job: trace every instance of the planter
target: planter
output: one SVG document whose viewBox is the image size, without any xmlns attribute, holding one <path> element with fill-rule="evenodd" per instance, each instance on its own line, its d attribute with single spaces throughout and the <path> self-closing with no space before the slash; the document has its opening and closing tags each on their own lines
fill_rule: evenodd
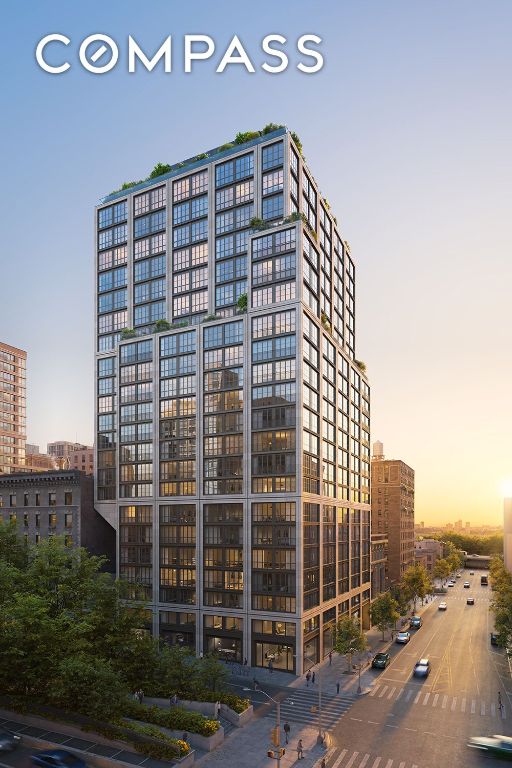
<svg viewBox="0 0 512 768">
<path fill-rule="evenodd" d="M 187 740 L 191 747 L 203 750 L 209 752 L 214 750 L 224 742 L 224 730 L 221 726 L 213 735 L 208 737 L 199 735 L 199 734 L 187 732 Z M 180 740 L 185 732 L 172 730 L 165 728 L 160 728 L 163 732 L 172 737 Z"/>
<path fill-rule="evenodd" d="M 253 709 L 252 705 L 241 713 L 237 713 L 225 704 L 221 703 L 221 716 L 236 727 L 243 727 L 253 718 Z M 191 701 L 180 699 L 178 705 L 188 710 L 195 711 L 215 720 L 217 715 L 216 708 L 216 702 L 205 702 Z"/>
</svg>

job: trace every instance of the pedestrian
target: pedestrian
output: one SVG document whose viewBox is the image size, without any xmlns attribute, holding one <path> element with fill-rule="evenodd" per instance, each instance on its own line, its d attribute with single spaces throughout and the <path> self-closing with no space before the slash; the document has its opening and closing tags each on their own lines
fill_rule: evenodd
<svg viewBox="0 0 512 768">
<path fill-rule="evenodd" d="M 216 704 L 216 719 L 219 720 L 220 718 L 221 706 L 220 701 L 217 701 Z"/>
<path fill-rule="evenodd" d="M 332 651 L 330 651 L 328 657 L 329 655 L 329 665 L 332 665 Z"/>
<path fill-rule="evenodd" d="M 244 659 L 244 666 L 247 666 L 248 665 L 248 661 L 246 656 Z"/>
<path fill-rule="evenodd" d="M 273 672 L 273 664 L 272 659 L 269 659 L 268 664 L 268 669 L 270 674 L 274 673 Z"/>
<path fill-rule="evenodd" d="M 314 686 L 315 682 L 315 671 L 313 671 L 312 676 L 312 683 Z"/>
<path fill-rule="evenodd" d="M 326 761 L 325 757 L 323 757 L 320 768 L 326 768 Z"/>
<path fill-rule="evenodd" d="M 311 674 L 309 670 L 308 670 L 306 674 L 306 679 L 307 687 L 309 687 L 309 683 L 311 678 Z"/>
<path fill-rule="evenodd" d="M 298 761 L 299 760 L 304 758 L 303 751 L 303 746 L 302 739 L 299 739 L 297 746 Z"/>
<path fill-rule="evenodd" d="M 289 742 L 290 726 L 288 722 L 289 721 L 286 721 L 283 727 L 283 728 L 285 735 L 285 739 L 287 745 Z"/>
<path fill-rule="evenodd" d="M 340 681 L 337 681 L 336 686 L 336 693 L 339 694 L 340 690 Z"/>
<path fill-rule="evenodd" d="M 144 694 L 142 690 L 143 689 L 139 689 L 137 696 L 138 698 L 139 704 L 143 704 Z"/>
<path fill-rule="evenodd" d="M 256 691 L 258 690 L 258 682 L 256 678 L 254 676 L 253 680 L 253 684 L 255 692 Z"/>
<path fill-rule="evenodd" d="M 172 707 L 177 706 L 178 700 L 177 694 L 175 692 L 172 697 L 170 699 L 170 707 Z"/>
</svg>

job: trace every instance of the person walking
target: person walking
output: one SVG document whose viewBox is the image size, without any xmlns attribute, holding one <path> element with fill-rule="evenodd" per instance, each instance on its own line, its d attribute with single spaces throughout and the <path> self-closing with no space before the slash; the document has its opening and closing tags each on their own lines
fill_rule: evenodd
<svg viewBox="0 0 512 768">
<path fill-rule="evenodd" d="M 332 651 L 330 651 L 328 657 L 329 655 L 329 666 L 333 665 L 332 664 Z"/>
<path fill-rule="evenodd" d="M 144 694 L 142 689 L 139 689 L 138 693 L 137 691 L 137 696 L 139 703 L 139 704 L 143 704 Z"/>
<path fill-rule="evenodd" d="M 273 663 L 272 659 L 269 659 L 268 664 L 268 669 L 270 674 L 274 673 L 273 672 Z"/>
<path fill-rule="evenodd" d="M 248 665 L 248 661 L 246 656 L 244 659 L 244 666 L 246 667 Z"/>
<path fill-rule="evenodd" d="M 175 692 L 172 697 L 170 699 L 170 707 L 172 707 L 177 706 L 178 700 L 177 694 Z"/>
<path fill-rule="evenodd" d="M 290 726 L 287 720 L 284 724 L 283 728 L 285 735 L 285 739 L 287 745 L 289 742 Z"/>
<path fill-rule="evenodd" d="M 312 683 L 314 686 L 315 682 L 315 671 L 313 671 L 312 676 Z"/>
<path fill-rule="evenodd" d="M 303 746 L 302 739 L 299 739 L 297 746 L 298 761 L 299 760 L 304 758 L 303 750 Z"/>
<path fill-rule="evenodd" d="M 257 679 L 254 676 L 253 681 L 254 690 L 257 691 L 259 686 Z"/>
<path fill-rule="evenodd" d="M 502 712 L 503 706 L 502 702 L 501 693 L 502 692 L 498 691 L 498 705 L 500 712 Z"/>
<path fill-rule="evenodd" d="M 216 719 L 219 720 L 220 720 L 221 705 L 220 701 L 217 701 L 216 704 Z"/>
<path fill-rule="evenodd" d="M 336 686 L 336 693 L 339 694 L 340 690 L 340 681 L 337 681 Z"/>
<path fill-rule="evenodd" d="M 308 670 L 305 677 L 306 677 L 306 681 L 307 687 L 309 687 L 309 683 L 311 678 L 311 674 L 309 670 Z"/>
</svg>

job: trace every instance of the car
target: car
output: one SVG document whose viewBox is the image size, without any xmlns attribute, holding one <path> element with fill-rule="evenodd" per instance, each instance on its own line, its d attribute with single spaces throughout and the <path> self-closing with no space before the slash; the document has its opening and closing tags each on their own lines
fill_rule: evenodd
<svg viewBox="0 0 512 768">
<path fill-rule="evenodd" d="M 463 588 L 469 589 L 470 587 L 470 583 L 466 581 L 463 586 L 465 587 Z"/>
<path fill-rule="evenodd" d="M 51 749 L 35 753 L 31 757 L 32 765 L 56 768 L 87 768 L 87 764 L 78 756 L 66 750 L 58 749 Z"/>
<path fill-rule="evenodd" d="M 385 669 L 390 662 L 390 654 L 381 652 L 375 655 L 372 661 L 372 668 L 379 669 Z"/>
<path fill-rule="evenodd" d="M 472 737 L 468 743 L 469 747 L 480 750 L 494 756 L 507 759 L 512 760 L 512 738 L 508 736 L 498 735 L 492 735 L 494 736 L 482 737 Z"/>
<path fill-rule="evenodd" d="M 421 627 L 422 625 L 422 618 L 419 616 L 412 616 L 410 620 L 409 626 L 413 629 L 417 629 Z"/>
<path fill-rule="evenodd" d="M 470 574 L 470 576 L 473 576 L 474 575 L 474 571 L 471 571 Z"/>
<path fill-rule="evenodd" d="M 8 729 L 2 727 L 0 730 L 0 751 L 5 752 L 13 751 L 17 747 L 21 744 L 21 737 L 17 734 Z"/>
<path fill-rule="evenodd" d="M 419 660 L 415 665 L 413 672 L 414 677 L 427 677 L 429 674 L 431 669 L 430 662 L 428 658 L 424 658 Z"/>
<path fill-rule="evenodd" d="M 453 587 L 455 586 L 455 582 L 454 581 L 450 581 L 449 583 L 448 581 L 448 587 Z"/>
<path fill-rule="evenodd" d="M 498 634 L 495 632 L 491 632 L 490 635 L 490 639 L 491 645 L 498 646 Z"/>
<path fill-rule="evenodd" d="M 410 633 L 407 631 L 399 631 L 396 636 L 396 638 L 395 642 L 401 644 L 405 644 L 409 642 L 410 638 Z"/>
<path fill-rule="evenodd" d="M 461 574 L 456 574 L 456 578 L 458 579 L 461 578 Z"/>
<path fill-rule="evenodd" d="M 438 606 L 438 610 L 445 611 L 447 610 L 447 603 L 443 601 L 444 602 L 440 602 Z"/>
<path fill-rule="evenodd" d="M 467 605 L 474 605 L 475 603 L 475 601 L 473 597 L 468 597 L 467 600 Z"/>
</svg>

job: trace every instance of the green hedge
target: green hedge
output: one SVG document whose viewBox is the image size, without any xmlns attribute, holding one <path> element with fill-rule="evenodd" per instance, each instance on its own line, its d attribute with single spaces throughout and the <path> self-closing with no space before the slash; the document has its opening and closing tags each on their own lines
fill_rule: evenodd
<svg viewBox="0 0 512 768">
<path fill-rule="evenodd" d="M 150 726 L 144 726 L 134 723 L 122 721 L 119 725 L 111 724 L 103 726 L 89 725 L 82 725 L 81 731 L 99 734 L 108 739 L 128 743 L 138 752 L 154 759 L 173 759 L 183 757 L 189 753 L 190 747 L 186 742 L 180 739 L 175 739 Z M 127 730 L 137 734 L 155 739 L 162 743 L 154 743 L 141 741 L 126 734 Z"/>
<path fill-rule="evenodd" d="M 235 712 L 239 714 L 246 710 L 250 705 L 250 700 L 241 697 L 234 694 L 226 693 L 213 692 L 206 690 L 195 691 L 194 694 L 190 694 L 191 700 L 203 702 L 216 702 L 218 701 L 226 705 Z"/>
<path fill-rule="evenodd" d="M 140 721 L 150 723 L 173 730 L 180 730 L 197 734 L 208 737 L 214 734 L 220 728 L 220 723 L 216 720 L 209 719 L 199 713 L 187 711 L 179 707 L 174 707 L 169 710 L 163 709 L 153 705 L 149 706 L 132 701 L 128 701 L 124 709 L 124 714 L 128 717 Z"/>
</svg>

